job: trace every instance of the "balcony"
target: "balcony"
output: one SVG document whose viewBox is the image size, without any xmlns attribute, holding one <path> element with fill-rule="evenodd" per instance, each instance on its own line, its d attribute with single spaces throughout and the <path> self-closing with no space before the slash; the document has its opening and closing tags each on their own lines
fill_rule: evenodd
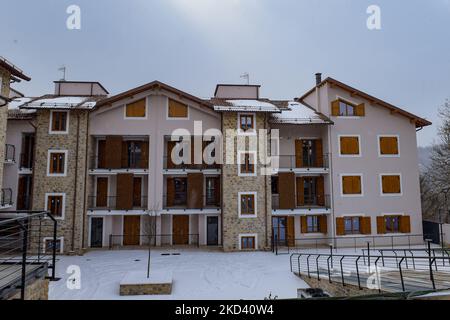
<svg viewBox="0 0 450 320">
<path fill-rule="evenodd" d="M 328 171 L 329 165 L 329 154 L 325 154 L 320 157 L 313 154 L 308 156 L 286 155 L 279 155 L 279 171 L 296 171 L 304 173 L 306 172 L 317 173 L 322 173 Z"/>
<path fill-rule="evenodd" d="M 170 197 L 169 198 L 167 194 L 163 196 L 163 209 L 167 210 L 168 212 L 177 210 L 178 211 L 195 210 L 199 210 L 218 211 L 220 208 L 220 199 L 213 194 L 209 195 L 203 195 L 200 201 L 188 201 L 187 193 L 184 194 L 176 194 Z"/>
<path fill-rule="evenodd" d="M 163 168 L 165 171 L 172 170 L 177 170 L 186 171 L 193 170 L 197 171 L 212 170 L 219 170 L 220 168 L 220 164 L 215 163 L 211 164 L 201 163 L 203 164 L 198 164 L 190 163 L 186 163 L 182 162 L 181 164 L 177 164 L 173 163 L 170 157 L 166 156 L 164 156 L 163 163 Z"/>
<path fill-rule="evenodd" d="M 112 170 L 116 171 L 131 172 L 129 171 L 136 172 L 148 172 L 148 168 L 149 164 L 148 159 L 144 159 L 140 156 L 125 157 L 121 157 L 120 164 L 115 164 L 107 163 L 104 156 L 100 155 L 101 156 L 95 156 L 91 157 L 90 161 L 91 165 L 91 171 L 112 171 Z"/>
<path fill-rule="evenodd" d="M 118 196 L 105 196 L 101 197 L 95 196 L 88 196 L 88 210 L 109 210 L 107 211 L 115 210 L 148 210 L 148 197 L 146 196 L 137 197 L 133 197 L 133 202 L 129 209 L 124 209 L 118 206 Z"/>
<path fill-rule="evenodd" d="M 14 163 L 16 162 L 15 155 L 15 146 L 11 144 L 6 144 L 5 147 L 5 157 L 4 162 L 7 163 Z"/>
<path fill-rule="evenodd" d="M 272 194 L 272 208 L 274 211 L 281 210 L 298 211 L 304 213 L 319 211 L 323 212 L 324 211 L 329 211 L 331 207 L 331 200 L 330 195 L 318 195 L 310 197 L 305 195 L 303 203 L 299 203 L 299 201 L 295 201 L 295 207 L 286 209 L 287 208 L 280 209 L 279 198 L 279 194 Z"/>
<path fill-rule="evenodd" d="M 3 188 L 1 191 L 0 207 L 3 208 L 8 208 L 12 206 L 13 205 L 12 194 L 12 189 L 10 188 Z"/>
</svg>

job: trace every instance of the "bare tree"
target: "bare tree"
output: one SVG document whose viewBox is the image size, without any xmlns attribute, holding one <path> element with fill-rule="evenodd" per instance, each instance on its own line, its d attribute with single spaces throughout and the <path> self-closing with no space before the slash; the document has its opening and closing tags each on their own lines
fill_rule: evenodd
<svg viewBox="0 0 450 320">
<path fill-rule="evenodd" d="M 148 279 L 150 275 L 151 265 L 151 248 L 152 246 L 156 246 L 157 242 L 156 218 L 158 211 L 158 206 L 156 205 L 147 210 L 146 212 L 146 216 L 147 218 L 144 227 L 145 235 L 147 238 L 148 244 L 147 242 L 148 248 L 148 256 L 147 273 L 147 277 Z"/>
</svg>

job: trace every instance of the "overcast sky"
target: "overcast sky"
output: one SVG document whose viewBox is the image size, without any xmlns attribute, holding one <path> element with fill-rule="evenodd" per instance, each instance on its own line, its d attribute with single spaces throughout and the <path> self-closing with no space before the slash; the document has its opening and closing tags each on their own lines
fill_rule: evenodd
<svg viewBox="0 0 450 320">
<path fill-rule="evenodd" d="M 434 122 L 434 126 L 423 129 L 418 135 L 419 145 L 427 145 L 436 140 L 437 109 L 450 95 L 450 0 L 370 0 L 138 0 L 41 0 L 37 1 L 15 0 L 0 0 L 2 15 L 0 22 L 1 54 L 26 71 L 32 78 L 32 82 L 19 84 L 15 87 L 29 96 L 53 92 L 53 80 L 61 79 L 60 65 L 67 65 L 67 80 L 93 80 L 101 82 L 112 95 L 156 79 L 200 97 L 211 97 L 216 83 L 244 83 L 239 75 L 248 71 L 252 83 L 261 84 L 261 95 L 268 98 L 289 99 L 300 95 L 314 85 L 314 72 L 321 72 Z M 66 28 L 67 7 L 74 4 L 81 8 L 81 30 L 70 30 Z M 366 25 L 368 5 L 377 4 L 381 9 L 381 30 L 369 30 Z"/>
</svg>

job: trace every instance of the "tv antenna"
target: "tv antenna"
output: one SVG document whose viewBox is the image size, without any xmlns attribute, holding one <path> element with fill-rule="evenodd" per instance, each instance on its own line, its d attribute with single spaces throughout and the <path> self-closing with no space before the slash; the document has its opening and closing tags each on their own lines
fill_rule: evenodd
<svg viewBox="0 0 450 320">
<path fill-rule="evenodd" d="M 250 76 L 248 72 L 246 72 L 239 77 L 245 79 L 246 79 L 247 85 L 249 85 L 250 81 Z"/>
<path fill-rule="evenodd" d="M 62 67 L 58 68 L 58 72 L 59 71 L 63 72 L 63 76 L 61 80 L 62 81 L 66 81 L 66 66 L 62 65 L 64 66 L 60 66 Z"/>
</svg>

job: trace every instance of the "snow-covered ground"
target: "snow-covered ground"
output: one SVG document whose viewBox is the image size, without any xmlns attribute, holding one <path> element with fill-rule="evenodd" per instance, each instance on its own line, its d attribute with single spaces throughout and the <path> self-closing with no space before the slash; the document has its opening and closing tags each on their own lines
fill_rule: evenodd
<svg viewBox="0 0 450 320">
<path fill-rule="evenodd" d="M 219 251 L 210 251 L 189 249 L 181 250 L 152 250 L 151 259 L 152 270 L 159 270 L 171 272 L 173 277 L 173 284 L 172 295 L 134 296 L 119 296 L 119 284 L 128 271 L 139 270 L 146 271 L 148 250 L 113 250 L 91 251 L 82 256 L 60 256 L 57 265 L 57 275 L 61 280 L 50 283 L 49 299 L 263 299 L 271 294 L 280 298 L 297 298 L 297 288 L 308 288 L 307 284 L 290 272 L 289 255 L 275 255 L 270 252 L 242 252 L 226 253 Z M 65 272 L 70 265 L 79 266 L 81 273 L 81 289 L 68 289 L 67 282 L 70 274 Z M 163 253 L 180 253 L 180 255 L 160 255 Z"/>
</svg>

